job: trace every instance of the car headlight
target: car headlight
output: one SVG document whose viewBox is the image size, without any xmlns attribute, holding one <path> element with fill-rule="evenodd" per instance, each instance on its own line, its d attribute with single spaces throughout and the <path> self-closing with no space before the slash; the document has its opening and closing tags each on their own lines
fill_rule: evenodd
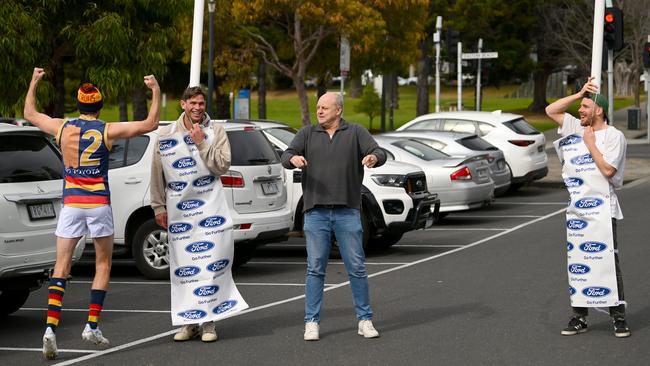
<svg viewBox="0 0 650 366">
<path fill-rule="evenodd" d="M 375 183 L 382 186 L 399 187 L 404 187 L 407 179 L 406 175 L 372 175 L 371 178 Z"/>
</svg>

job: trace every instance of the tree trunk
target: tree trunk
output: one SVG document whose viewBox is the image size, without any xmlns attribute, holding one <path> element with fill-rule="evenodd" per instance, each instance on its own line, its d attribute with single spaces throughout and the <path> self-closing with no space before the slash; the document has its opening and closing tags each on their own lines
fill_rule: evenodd
<svg viewBox="0 0 650 366">
<path fill-rule="evenodd" d="M 120 96 L 118 100 L 119 114 L 119 121 L 128 121 L 128 105 L 124 96 Z"/>
<path fill-rule="evenodd" d="M 394 71 L 390 73 L 391 77 L 390 82 L 391 80 L 391 94 L 390 94 L 392 99 L 391 102 L 393 109 L 399 109 L 399 99 L 398 80 L 398 76 L 396 71 Z"/>
<path fill-rule="evenodd" d="M 548 104 L 546 97 L 546 91 L 547 81 L 550 74 L 550 70 L 540 68 L 536 70 L 535 69 L 533 77 L 534 82 L 533 99 L 532 103 L 528 106 L 528 110 L 532 112 L 541 113 L 545 113 L 545 109 Z"/>
<path fill-rule="evenodd" d="M 301 119 L 302 126 L 306 126 L 311 125 L 311 120 L 310 120 L 308 100 L 307 94 L 304 82 L 304 76 L 297 75 L 293 75 L 292 78 L 300 101 Z"/>
<path fill-rule="evenodd" d="M 229 94 L 221 93 L 221 87 L 226 79 L 222 76 L 216 75 L 214 80 L 215 86 L 215 98 L 213 112 L 215 115 L 210 117 L 214 119 L 229 119 L 232 117 L 231 112 L 231 103 Z"/>
<path fill-rule="evenodd" d="M 422 40 L 419 44 L 420 52 L 420 56 L 417 65 L 417 80 L 416 93 L 417 97 L 416 102 L 416 116 L 424 115 L 429 113 L 429 86 L 428 81 L 429 71 L 431 67 L 431 59 L 428 54 L 428 48 L 426 40 Z"/>
<path fill-rule="evenodd" d="M 257 77 L 258 83 L 258 118 L 263 119 L 267 119 L 266 110 L 266 63 L 262 60 L 260 60 L 258 66 L 258 73 Z"/>
<path fill-rule="evenodd" d="M 51 66 L 53 71 L 52 82 L 55 92 L 55 96 L 48 106 L 45 107 L 45 114 L 46 114 L 54 118 L 63 118 L 65 113 L 65 100 L 66 96 L 64 84 L 65 78 L 63 63 L 60 59 L 59 61 L 53 61 Z"/>
<path fill-rule="evenodd" d="M 352 98 L 358 98 L 362 95 L 363 88 L 361 80 L 362 75 L 357 75 L 350 78 L 349 87 L 349 96 Z"/>
<path fill-rule="evenodd" d="M 133 120 L 137 121 L 146 119 L 148 113 L 147 108 L 147 101 L 145 89 L 141 87 L 137 87 L 133 89 Z"/>
</svg>

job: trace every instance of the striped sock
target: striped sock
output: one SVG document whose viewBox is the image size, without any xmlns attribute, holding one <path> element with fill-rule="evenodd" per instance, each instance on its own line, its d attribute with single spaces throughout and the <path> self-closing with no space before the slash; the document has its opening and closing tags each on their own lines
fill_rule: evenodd
<svg viewBox="0 0 650 366">
<path fill-rule="evenodd" d="M 106 291 L 104 290 L 91 289 L 91 298 L 89 308 L 88 318 L 87 322 L 91 329 L 97 329 L 97 324 L 99 320 L 100 314 L 103 307 L 103 303 L 106 295 Z"/>
<path fill-rule="evenodd" d="M 61 315 L 62 301 L 65 291 L 66 283 L 66 279 L 60 278 L 50 278 L 50 284 L 48 288 L 48 309 L 47 314 L 46 327 L 50 327 L 54 333 L 55 332 L 59 323 L 60 317 Z"/>
</svg>

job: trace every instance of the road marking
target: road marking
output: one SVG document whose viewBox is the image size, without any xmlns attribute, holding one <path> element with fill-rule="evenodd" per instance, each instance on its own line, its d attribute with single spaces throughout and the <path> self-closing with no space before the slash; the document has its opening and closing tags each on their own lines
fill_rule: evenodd
<svg viewBox="0 0 650 366">
<path fill-rule="evenodd" d="M 428 228 L 423 230 L 428 231 L 506 231 L 511 229 L 503 228 Z"/>
<path fill-rule="evenodd" d="M 430 245 L 422 244 L 424 245 L 410 244 L 406 244 L 402 245 L 396 244 L 398 245 L 393 245 L 393 247 L 403 247 L 414 248 L 420 247 L 439 248 L 456 248 L 463 247 L 466 245 L 442 245 L 444 244 L 438 245 Z"/>
<path fill-rule="evenodd" d="M 542 216 L 538 215 L 456 215 L 458 216 L 453 216 L 453 218 L 460 218 L 458 219 L 467 218 L 538 218 Z"/>
<path fill-rule="evenodd" d="M 274 265 L 278 264 L 287 265 L 307 265 L 307 261 L 250 261 L 249 264 L 270 264 Z M 402 265 L 408 262 L 365 262 L 365 265 L 375 265 L 379 266 L 386 265 Z M 344 265 L 344 262 L 333 262 L 331 261 L 327 264 L 332 265 Z"/>
<path fill-rule="evenodd" d="M 104 309 L 100 310 L 103 312 L 124 313 L 157 313 L 168 314 L 171 312 L 168 310 L 144 310 L 122 309 Z M 88 309 L 63 308 L 62 311 L 65 312 L 88 312 Z M 22 308 L 19 310 L 28 311 L 47 311 L 47 308 Z"/>
<path fill-rule="evenodd" d="M 440 258 L 464 250 L 477 246 L 513 232 L 566 211 L 566 207 L 546 215 L 529 221 L 516 226 L 503 232 L 495 234 L 462 247 L 401 265 L 368 275 L 368 278 L 376 277 Z M 56 364 L 54 365 L 63 366 L 70 365 L 119 351 L 175 334 L 177 329 L 176 329 L 131 342 L 118 346 Z M 273 307 L 298 300 L 303 299 L 305 295 L 301 295 L 252 308 L 233 314 L 232 317 L 243 315 L 251 312 Z M 325 292 L 349 285 L 349 280 L 324 289 Z"/>
<path fill-rule="evenodd" d="M 520 205 L 568 205 L 568 201 L 564 202 L 524 202 L 504 201 L 496 201 L 491 203 L 494 205 L 495 204 L 501 204 Z"/>
<path fill-rule="evenodd" d="M 145 281 L 110 281 L 110 285 L 164 285 L 169 286 L 171 282 L 153 281 L 149 282 Z M 305 286 L 301 283 L 273 283 L 251 282 L 236 282 L 236 286 Z M 78 284 L 91 284 L 92 281 L 77 280 L 73 280 L 67 283 Z"/>
<path fill-rule="evenodd" d="M 0 347 L 0 351 L 16 351 L 39 352 L 43 352 L 43 348 L 30 348 L 8 347 Z M 90 354 L 98 352 L 99 351 L 93 350 L 70 349 L 58 349 L 59 354 L 60 353 L 86 353 Z"/>
</svg>

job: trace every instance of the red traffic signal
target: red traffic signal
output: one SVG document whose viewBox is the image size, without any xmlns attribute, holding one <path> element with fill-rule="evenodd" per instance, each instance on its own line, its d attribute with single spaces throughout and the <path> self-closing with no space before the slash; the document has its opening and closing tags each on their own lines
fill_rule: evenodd
<svg viewBox="0 0 650 366">
<path fill-rule="evenodd" d="M 611 7 L 605 8 L 604 38 L 608 48 L 613 50 L 618 51 L 623 48 L 623 17 L 622 12 L 619 8 Z"/>
<path fill-rule="evenodd" d="M 643 62 L 644 68 L 649 69 L 650 69 L 650 42 L 646 42 L 643 51 Z"/>
</svg>

